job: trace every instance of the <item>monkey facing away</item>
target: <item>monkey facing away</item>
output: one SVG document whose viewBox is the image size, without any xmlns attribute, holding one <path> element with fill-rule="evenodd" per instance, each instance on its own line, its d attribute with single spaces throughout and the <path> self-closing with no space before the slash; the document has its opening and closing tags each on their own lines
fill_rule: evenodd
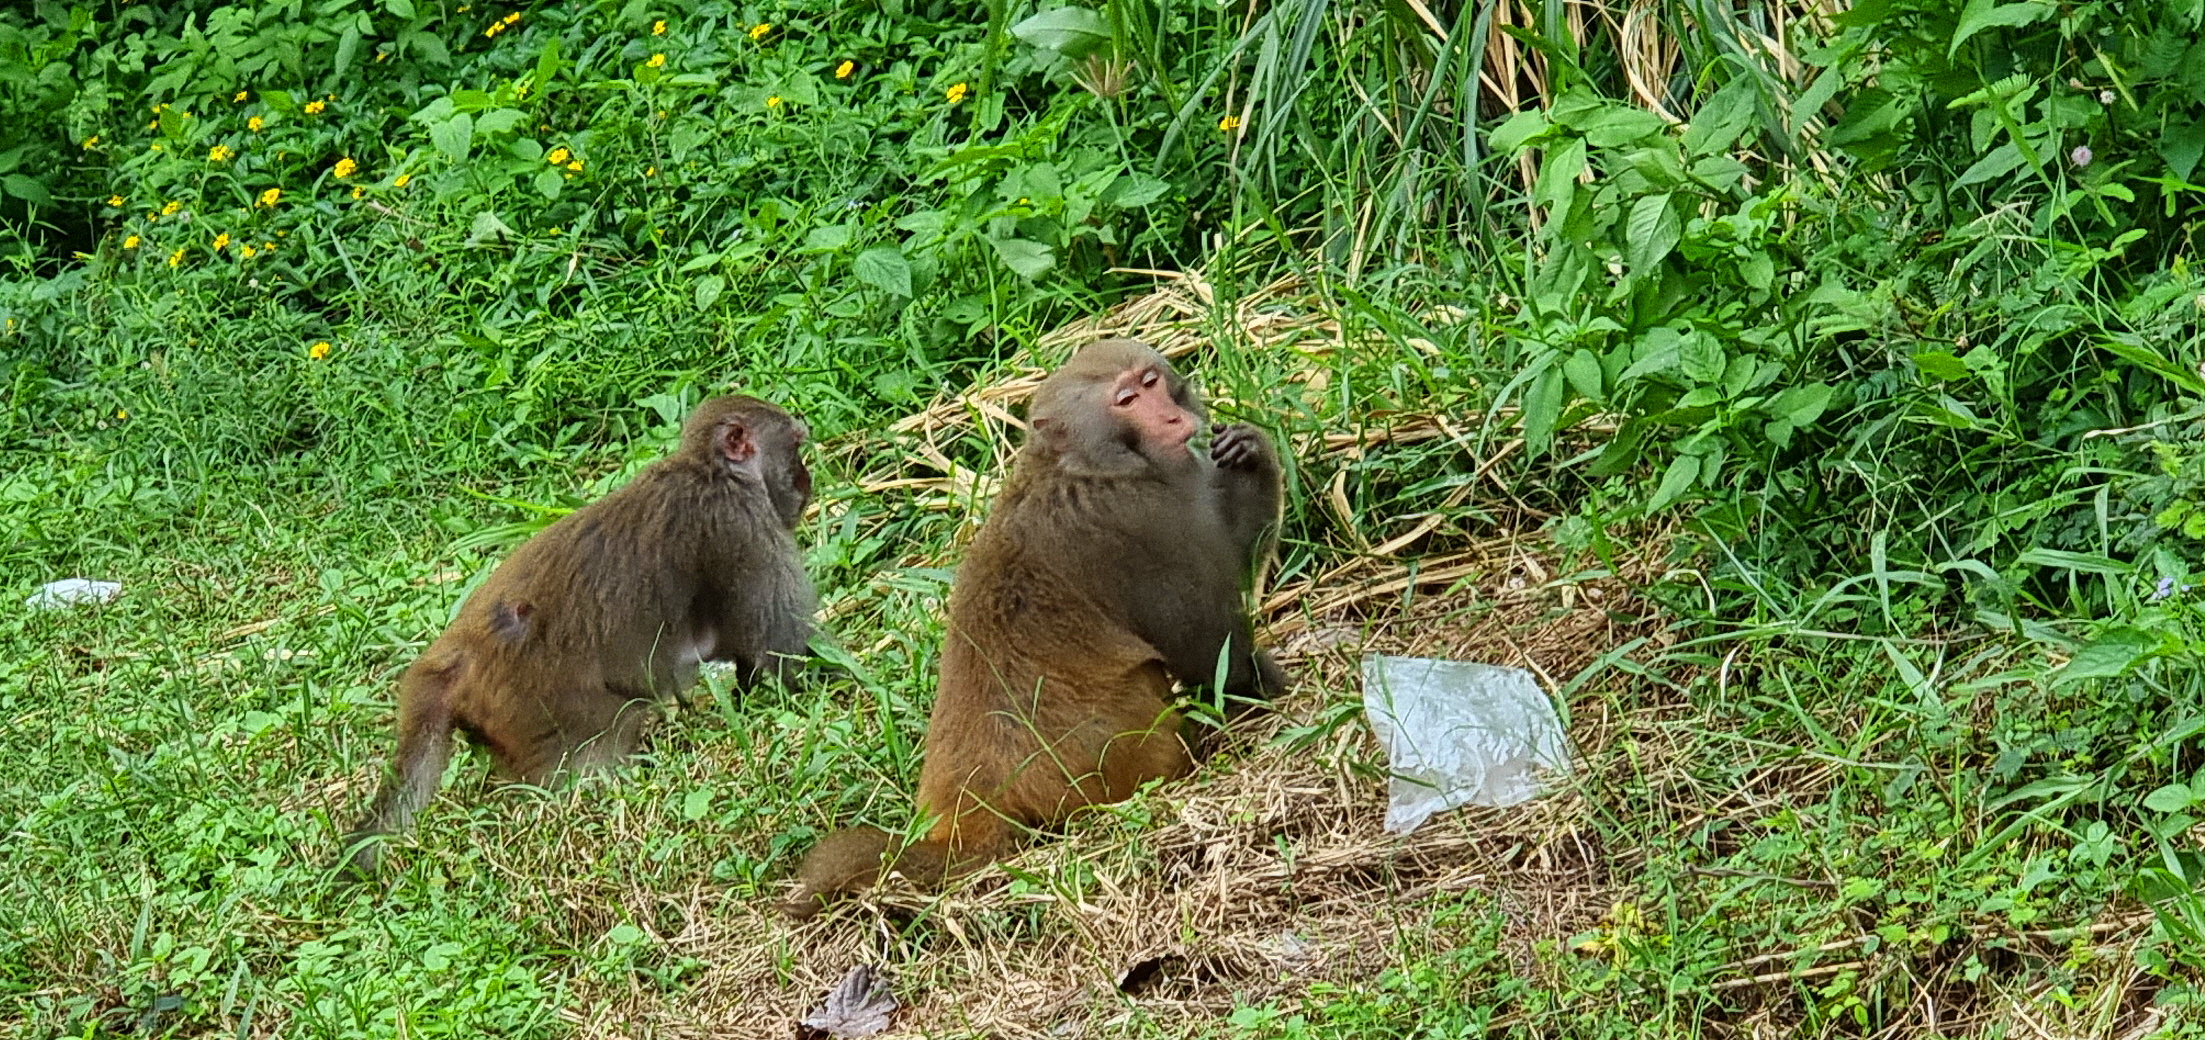
<svg viewBox="0 0 2205 1040">
<path fill-rule="evenodd" d="M 1265 699 L 1285 690 L 1285 674 L 1254 641 L 1242 594 L 1272 550 L 1282 503 L 1281 465 L 1271 442 L 1251 425 L 1218 426 L 1205 459 L 1189 448 L 1204 419 L 1193 391 L 1160 354 L 1139 341 L 1112 338 L 1087 345 L 1037 388 L 1029 408 L 1030 433 L 990 514 L 967 551 L 951 591 L 937 698 L 926 739 L 916 804 L 934 822 L 925 839 L 902 846 L 879 828 L 853 827 L 824 837 L 799 867 L 800 888 L 787 912 L 806 918 L 837 893 L 865 889 L 889 867 L 928 887 L 1008 854 L 1024 828 L 1057 824 L 1083 806 L 1124 800 L 1149 780 L 1182 777 L 1194 764 L 1172 704 L 1174 682 L 1206 686 L 1220 675 L 1228 698 Z"/>
<path fill-rule="evenodd" d="M 457 617 L 399 680 L 397 756 L 369 811 L 347 840 L 343 876 L 356 882 L 374 874 L 382 835 L 403 832 L 441 783 L 457 728 L 488 749 L 501 773 L 540 786 L 564 770 L 587 771 L 618 763 L 633 751 L 652 712 L 649 702 L 685 692 L 704 660 L 734 661 L 744 686 L 762 674 L 791 675 L 807 653 L 816 600 L 792 532 L 811 496 L 811 478 L 799 452 L 808 432 L 803 423 L 773 404 L 744 395 L 709 398 L 684 423 L 679 448 L 606 497 L 556 521 L 521 545 L 466 600 Z"/>
</svg>

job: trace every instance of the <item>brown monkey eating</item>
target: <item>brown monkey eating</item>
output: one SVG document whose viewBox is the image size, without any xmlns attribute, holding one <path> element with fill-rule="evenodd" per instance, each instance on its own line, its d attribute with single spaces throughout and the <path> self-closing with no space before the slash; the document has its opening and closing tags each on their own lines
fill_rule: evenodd
<svg viewBox="0 0 2205 1040">
<path fill-rule="evenodd" d="M 811 478 L 799 452 L 808 432 L 803 423 L 771 403 L 742 395 L 707 399 L 684 423 L 679 448 L 606 497 L 562 518 L 523 543 L 470 595 L 451 624 L 403 675 L 398 692 L 398 748 L 390 771 L 364 818 L 346 841 L 342 875 L 357 882 L 375 872 L 381 835 L 403 832 L 433 794 L 450 759 L 455 728 L 487 748 L 501 773 L 540 786 L 563 771 L 587 771 L 618 763 L 635 749 L 655 700 L 680 695 L 695 680 L 701 660 L 733 661 L 745 687 L 762 675 L 788 676 L 806 656 L 816 600 L 792 532 L 811 496 Z"/>
<path fill-rule="evenodd" d="M 802 863 L 791 915 L 807 917 L 834 894 L 865 888 L 890 867 L 929 887 L 1008 854 L 1023 829 L 1058 824 L 1080 807 L 1124 800 L 1149 780 L 1182 777 L 1194 764 L 1172 701 L 1175 682 L 1204 686 L 1221 677 L 1223 694 L 1240 701 L 1271 697 L 1286 688 L 1282 670 L 1254 641 L 1242 593 L 1271 553 L 1282 502 L 1280 461 L 1270 441 L 1251 425 L 1216 427 L 1206 459 L 1188 446 L 1203 422 L 1200 403 L 1163 357 L 1138 340 L 1112 339 L 1089 344 L 1037 388 L 1029 409 L 1030 433 L 993 508 L 958 570 L 950 597 L 937 700 L 927 733 L 917 803 L 921 815 L 935 820 L 925 839 L 903 846 L 875 827 L 850 828 L 823 838 Z"/>
</svg>

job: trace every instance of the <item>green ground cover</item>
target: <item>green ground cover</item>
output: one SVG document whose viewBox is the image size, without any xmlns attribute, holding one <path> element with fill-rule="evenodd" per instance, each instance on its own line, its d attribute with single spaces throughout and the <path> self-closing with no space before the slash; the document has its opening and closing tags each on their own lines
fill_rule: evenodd
<svg viewBox="0 0 2205 1040">
<path fill-rule="evenodd" d="M 443 0 L 18 4 L 0 19 L 0 909 L 0 1034 L 31 1036 L 737 1035 L 789 1027 L 857 959 L 886 964 L 916 1033 L 1019 1036 L 2196 1035 L 2205 955 L 2200 539 L 2205 537 L 2205 280 L 2195 268 L 2205 130 L 2205 5 L 2171 2 L 1527 5 L 898 2 L 476 4 Z M 1291 447 L 1290 506 L 1263 616 L 1301 688 L 1214 770 L 1108 813 L 940 902 L 855 907 L 799 928 L 771 917 L 794 859 L 832 825 L 906 822 L 950 567 L 1016 432 L 999 418 L 1020 376 L 1096 329 L 1143 331 L 1181 351 L 1224 417 L 1258 422 Z M 729 387 L 778 399 L 812 423 L 821 501 L 801 532 L 849 677 L 740 699 L 713 676 L 634 770 L 553 793 L 497 787 L 465 756 L 381 892 L 332 894 L 318 873 L 389 749 L 391 680 L 517 540 L 663 453 L 689 404 Z M 1354 655 L 1367 648 L 1515 657 L 1549 672 L 1585 759 L 1568 790 L 1528 810 L 1462 814 L 1405 845 L 1374 837 L 1381 768 L 1355 714 Z M 124 583 L 99 609 L 21 609 L 38 585 L 73 574 Z"/>
</svg>

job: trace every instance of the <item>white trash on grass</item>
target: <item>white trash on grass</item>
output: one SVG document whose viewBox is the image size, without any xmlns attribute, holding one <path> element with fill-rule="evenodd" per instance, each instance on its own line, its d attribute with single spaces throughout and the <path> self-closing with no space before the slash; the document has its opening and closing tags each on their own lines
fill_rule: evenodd
<svg viewBox="0 0 2205 1040">
<path fill-rule="evenodd" d="M 1363 658 L 1364 706 L 1371 727 L 1387 751 L 1391 777 L 1385 830 L 1407 835 L 1437 812 L 1467 804 L 1509 806 L 1528 800 L 1541 792 L 1536 770 L 1569 771 L 1569 746 L 1553 703 L 1531 674 L 1523 669 L 1471 662 L 1371 655 Z"/>
<path fill-rule="evenodd" d="M 121 583 L 73 577 L 50 582 L 25 600 L 26 605 L 35 610 L 59 609 L 83 603 L 103 603 L 115 597 L 122 589 Z"/>
</svg>

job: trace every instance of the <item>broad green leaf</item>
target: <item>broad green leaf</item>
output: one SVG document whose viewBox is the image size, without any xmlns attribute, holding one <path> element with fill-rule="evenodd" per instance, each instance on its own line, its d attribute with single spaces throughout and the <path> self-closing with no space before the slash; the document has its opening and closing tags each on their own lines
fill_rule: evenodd
<svg viewBox="0 0 2205 1040">
<path fill-rule="evenodd" d="M 1559 371 L 1551 364 L 1532 379 L 1524 394 L 1521 417 L 1526 447 L 1533 457 L 1540 455 L 1550 446 L 1553 435 L 1559 424 L 1563 403 L 1563 379 Z"/>
<path fill-rule="evenodd" d="M 1759 89 L 1751 76 L 1738 75 L 1713 94 L 1694 116 L 1682 137 L 1682 144 L 1688 155 L 1701 156 L 1720 154 L 1736 141 L 1755 116 Z"/>
<path fill-rule="evenodd" d="M 1579 138 L 1574 138 L 1560 146 L 1547 150 L 1534 184 L 1533 196 L 1535 203 L 1544 207 L 1552 207 L 1569 198 L 1576 188 L 1576 177 L 1586 169 L 1587 156 L 1585 142 Z"/>
<path fill-rule="evenodd" d="M 361 32 L 357 26 L 348 26 L 339 37 L 333 61 L 333 74 L 340 79 L 346 76 L 351 70 L 356 59 L 361 40 Z"/>
<path fill-rule="evenodd" d="M 1678 500 L 1695 485 L 1700 474 L 1700 459 L 1692 455 L 1679 455 L 1668 467 L 1654 495 L 1648 505 L 1648 512 L 1658 512 Z"/>
<path fill-rule="evenodd" d="M 2205 119 L 2172 122 L 2161 132 L 2158 150 L 2174 177 L 2183 180 L 2190 179 L 2205 151 Z"/>
<path fill-rule="evenodd" d="M 2025 0 L 2019 3 L 1997 4 L 1992 0 L 1970 0 L 1962 10 L 1953 38 L 1948 47 L 1948 59 L 1952 58 L 1965 41 L 1983 30 L 1994 27 L 2020 27 L 2052 16 L 2058 12 L 2052 4 L 2036 0 Z"/>
<path fill-rule="evenodd" d="M 536 174 L 532 182 L 535 189 L 548 199 L 556 199 L 563 189 L 565 180 L 560 170 L 547 167 Z"/>
<path fill-rule="evenodd" d="M 832 224 L 814 228 L 806 234 L 803 251 L 818 253 L 838 251 L 848 245 L 852 236 L 851 228 L 843 224 Z"/>
<path fill-rule="evenodd" d="M 1634 275 L 1648 274 L 1675 249 L 1681 238 L 1682 225 L 1668 193 L 1641 197 L 1633 203 L 1627 221 L 1626 258 Z"/>
<path fill-rule="evenodd" d="M 540 95 L 561 68 L 561 48 L 560 37 L 553 35 L 540 53 L 530 81 L 530 92 L 532 96 Z"/>
<path fill-rule="evenodd" d="M 913 296 L 910 264 L 897 246 L 882 246 L 866 250 L 855 258 L 852 271 L 860 281 L 884 291 L 908 298 Z"/>
<path fill-rule="evenodd" d="M 709 309 L 723 293 L 726 286 L 725 280 L 721 275 L 711 274 L 698 279 L 693 288 L 693 298 L 695 307 L 700 311 Z"/>
<path fill-rule="evenodd" d="M 1581 348 L 1571 354 L 1563 363 L 1563 369 L 1572 389 L 1581 397 L 1594 401 L 1604 400 L 1601 366 L 1598 359 L 1591 351 Z"/>
<path fill-rule="evenodd" d="M 1515 113 L 1487 135 L 1487 143 L 1489 150 L 1496 154 L 1506 155 L 1514 153 L 1527 142 L 1545 133 L 1551 125 L 1543 111 L 1534 108 Z"/>
<path fill-rule="evenodd" d="M 1911 357 L 1915 364 L 1924 374 L 1941 381 L 1951 381 L 1969 378 L 1973 374 L 1964 361 L 1947 351 L 1919 351 Z"/>
<path fill-rule="evenodd" d="M 1953 183 L 1953 187 L 1962 187 L 2004 176 L 2024 163 L 2024 156 L 2016 144 L 2009 142 L 1990 151 L 1964 171 Z"/>
<path fill-rule="evenodd" d="M 1663 118 L 1647 110 L 1633 106 L 1612 103 L 1604 106 L 1595 114 L 1578 122 L 1587 142 L 1594 147 L 1617 148 L 1661 135 L 1668 125 Z"/>
<path fill-rule="evenodd" d="M 1694 383 L 1715 384 L 1721 380 L 1727 368 L 1727 358 L 1721 345 L 1710 336 L 1697 330 L 1690 330 L 1683 335 L 1679 345 L 1679 362 L 1683 374 Z M 1721 397 L 1715 395 L 1709 403 Z"/>
<path fill-rule="evenodd" d="M 1139 208 L 1161 199 L 1171 188 L 1171 182 L 1145 174 L 1129 173 L 1117 177 L 1103 194 L 1103 201 L 1121 208 Z"/>
<path fill-rule="evenodd" d="M 484 113 L 476 119 L 475 132 L 486 135 L 502 134 L 510 130 L 526 118 L 526 114 L 520 110 L 509 108 L 501 108 Z"/>
<path fill-rule="evenodd" d="M 45 186 L 39 180 L 20 174 L 10 174 L 0 179 L 0 186 L 4 186 L 7 193 L 12 196 L 37 205 L 44 205 L 52 200 Z"/>
<path fill-rule="evenodd" d="M 2171 814 L 2187 810 L 2198 802 L 2198 796 L 2189 785 L 2181 783 L 2171 783 L 2158 788 L 2144 797 L 2143 806 L 2156 812 Z"/>
<path fill-rule="evenodd" d="M 472 247 L 487 241 L 502 240 L 514 236 L 513 229 L 492 212 L 486 210 L 476 214 L 472 220 L 469 235 L 464 242 L 465 246 Z"/>
<path fill-rule="evenodd" d="M 1053 250 L 1045 244 L 1029 240 L 1013 238 L 990 238 L 988 240 L 1008 267 L 1023 278 L 1034 279 L 1054 267 Z"/>
<path fill-rule="evenodd" d="M 461 113 L 430 127 L 431 141 L 437 149 L 455 162 L 464 162 L 471 148 L 473 132 L 473 121 L 471 116 Z"/>
<path fill-rule="evenodd" d="M 645 938 L 645 933 L 633 924 L 623 923 L 609 930 L 606 937 L 608 941 L 618 945 L 630 945 L 638 942 Z"/>
<path fill-rule="evenodd" d="M 1084 57 L 1109 43 L 1111 31 L 1102 16 L 1094 10 L 1073 6 L 1066 6 L 1040 12 L 1011 27 L 1010 32 L 1014 37 L 1031 46 L 1054 50 L 1072 58 Z"/>
<path fill-rule="evenodd" d="M 411 19 L 417 16 L 412 0 L 384 0 L 384 7 L 390 14 L 403 19 Z"/>
<path fill-rule="evenodd" d="M 684 797 L 681 813 L 684 820 L 693 822 L 702 820 L 709 812 L 714 796 L 713 790 L 708 787 L 700 787 L 691 791 Z"/>
<path fill-rule="evenodd" d="M 1816 422 L 1826 409 L 1833 393 L 1833 387 L 1820 382 L 1790 387 L 1779 393 L 1769 405 L 1769 411 L 1797 427 L 1803 428 Z"/>
<path fill-rule="evenodd" d="M 2146 631 L 2129 626 L 2115 626 L 2104 631 L 2076 653 L 2058 673 L 2057 681 L 2061 684 L 2089 679 L 2111 678 L 2124 674 L 2137 663 L 2152 655 L 2159 645 L 2159 639 Z"/>
</svg>

